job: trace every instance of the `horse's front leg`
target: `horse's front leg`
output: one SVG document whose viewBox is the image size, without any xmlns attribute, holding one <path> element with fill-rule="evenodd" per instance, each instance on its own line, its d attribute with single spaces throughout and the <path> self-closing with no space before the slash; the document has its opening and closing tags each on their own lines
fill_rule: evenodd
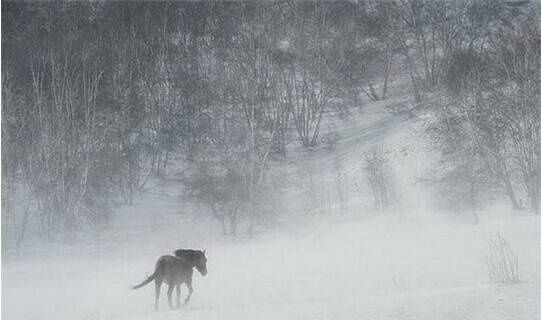
<svg viewBox="0 0 541 320">
<path fill-rule="evenodd" d="M 188 295 L 184 301 L 184 305 L 187 305 L 190 299 L 193 292 L 192 282 L 191 279 L 186 282 L 186 285 L 188 289 L 189 290 Z"/>
<path fill-rule="evenodd" d="M 177 297 L 176 306 L 178 308 L 180 308 L 181 304 L 180 302 L 181 288 L 180 289 L 181 284 L 180 283 L 176 285 L 176 299 Z"/>
</svg>

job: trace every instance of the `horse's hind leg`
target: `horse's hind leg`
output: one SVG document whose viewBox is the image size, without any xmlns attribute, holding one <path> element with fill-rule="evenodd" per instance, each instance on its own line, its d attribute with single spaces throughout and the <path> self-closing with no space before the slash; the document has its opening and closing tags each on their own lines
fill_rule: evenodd
<svg viewBox="0 0 541 320">
<path fill-rule="evenodd" d="M 184 301 L 184 305 L 187 305 L 190 299 L 193 292 L 192 282 L 191 279 L 185 283 L 188 289 L 189 290 L 188 295 Z"/>
<path fill-rule="evenodd" d="M 155 302 L 154 309 L 157 311 L 159 307 L 159 302 L 160 290 L 162 282 L 162 280 L 158 279 L 156 279 L 155 282 Z"/>
<path fill-rule="evenodd" d="M 181 284 L 177 284 L 176 287 L 176 299 L 177 297 L 176 306 L 178 308 L 180 308 L 180 303 L 181 287 L 180 289 Z"/>
<path fill-rule="evenodd" d="M 167 293 L 168 299 L 168 303 L 170 308 L 173 309 L 172 299 L 172 295 L 175 284 L 169 284 Z"/>
</svg>

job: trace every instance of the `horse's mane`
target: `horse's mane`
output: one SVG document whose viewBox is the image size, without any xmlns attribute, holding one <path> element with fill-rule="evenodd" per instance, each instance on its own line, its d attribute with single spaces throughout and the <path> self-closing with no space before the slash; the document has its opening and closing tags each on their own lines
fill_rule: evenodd
<svg viewBox="0 0 541 320">
<path fill-rule="evenodd" d="M 192 260 L 192 261 L 199 258 L 203 254 L 202 251 L 189 249 L 179 249 L 174 251 L 174 254 L 176 257 L 185 258 Z"/>
</svg>

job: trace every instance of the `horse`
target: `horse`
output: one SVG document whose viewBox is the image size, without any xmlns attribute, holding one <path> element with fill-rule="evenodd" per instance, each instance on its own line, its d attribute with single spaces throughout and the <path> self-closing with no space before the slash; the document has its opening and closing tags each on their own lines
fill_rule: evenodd
<svg viewBox="0 0 541 320">
<path fill-rule="evenodd" d="M 161 256 L 156 263 L 154 273 L 141 283 L 132 287 L 134 290 L 142 287 L 155 280 L 155 302 L 154 309 L 158 311 L 159 303 L 159 299 L 162 282 L 168 283 L 168 289 L 167 293 L 169 306 L 173 309 L 172 298 L 172 292 L 176 287 L 177 300 L 176 307 L 180 308 L 180 287 L 183 282 L 190 292 L 184 301 L 184 306 L 188 303 L 193 292 L 192 280 L 194 266 L 202 276 L 206 276 L 207 272 L 205 251 L 179 249 L 174 252 L 176 256 L 168 255 Z"/>
</svg>

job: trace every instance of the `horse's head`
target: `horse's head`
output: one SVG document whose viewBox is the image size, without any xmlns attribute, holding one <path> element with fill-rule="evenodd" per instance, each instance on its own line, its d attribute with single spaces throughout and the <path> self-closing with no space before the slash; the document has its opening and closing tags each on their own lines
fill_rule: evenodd
<svg viewBox="0 0 541 320">
<path fill-rule="evenodd" d="M 179 249 L 174 251 L 175 256 L 184 260 L 189 263 L 193 267 L 195 267 L 204 277 L 207 273 L 206 264 L 207 260 L 205 256 L 206 251 L 187 249 Z"/>
<path fill-rule="evenodd" d="M 198 254 L 196 260 L 194 261 L 195 263 L 195 267 L 203 277 L 204 276 L 207 274 L 207 266 L 206 268 L 207 259 L 205 255 L 206 251 L 207 250 L 202 250 L 204 251 L 198 251 Z"/>
</svg>

